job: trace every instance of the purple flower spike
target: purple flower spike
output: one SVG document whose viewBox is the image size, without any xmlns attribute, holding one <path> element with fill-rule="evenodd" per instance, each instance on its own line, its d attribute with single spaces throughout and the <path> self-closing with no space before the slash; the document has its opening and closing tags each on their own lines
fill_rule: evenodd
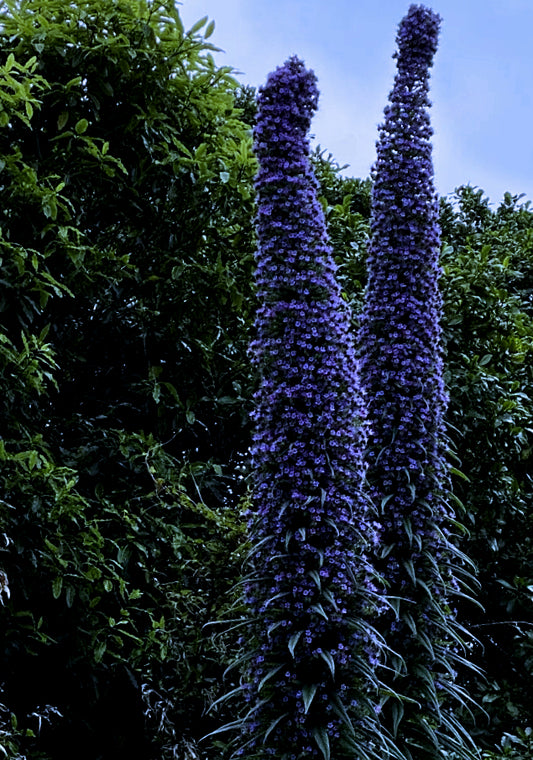
<svg viewBox="0 0 533 760">
<path fill-rule="evenodd" d="M 397 73 L 377 145 L 372 202 L 372 231 L 368 262 L 369 279 L 360 326 L 361 378 L 368 404 L 369 435 L 367 456 L 370 496 L 381 511 L 380 547 L 375 553 L 375 566 L 389 584 L 391 609 L 381 617 L 378 627 L 390 648 L 400 656 L 390 658 L 390 670 L 383 677 L 389 689 L 384 691 L 382 721 L 394 734 L 398 751 L 421 758 L 441 758 L 443 749 L 452 749 L 456 758 L 471 757 L 469 747 L 459 737 L 465 734 L 453 712 L 462 700 L 459 688 L 454 683 L 453 670 L 462 643 L 450 604 L 458 584 L 455 578 L 458 552 L 451 540 L 452 513 L 447 499 L 448 485 L 443 423 L 447 400 L 443 379 L 443 355 L 440 326 L 441 298 L 438 287 L 440 237 L 437 196 L 434 189 L 428 91 L 429 72 L 437 46 L 440 17 L 424 6 L 412 5 L 398 28 Z M 390 692 L 399 692 L 404 697 L 392 698 Z"/>
<path fill-rule="evenodd" d="M 259 381 L 255 399 L 253 454 L 254 487 L 249 527 L 252 547 L 245 601 L 255 621 L 251 634 L 252 655 L 247 672 L 249 708 L 244 737 L 249 740 L 241 752 L 247 758 L 284 758 L 291 760 L 355 757 L 363 720 L 367 729 L 376 715 L 366 697 L 372 686 L 371 666 L 377 647 L 374 631 L 363 623 L 363 607 L 368 590 L 372 588 L 362 547 L 373 538 L 368 518 L 368 506 L 362 494 L 364 429 L 363 407 L 350 328 L 350 315 L 335 278 L 335 267 L 309 156 L 307 132 L 318 98 L 315 75 L 294 57 L 270 75 L 259 96 L 257 124 L 254 135 L 259 167 L 256 183 L 258 198 L 257 227 L 258 245 L 256 279 L 259 303 L 256 320 L 256 338 L 250 346 Z"/>
</svg>

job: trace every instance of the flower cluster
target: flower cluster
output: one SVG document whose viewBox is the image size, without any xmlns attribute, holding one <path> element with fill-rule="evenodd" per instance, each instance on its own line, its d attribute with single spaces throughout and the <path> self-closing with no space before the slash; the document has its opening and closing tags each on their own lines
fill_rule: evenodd
<svg viewBox="0 0 533 760">
<path fill-rule="evenodd" d="M 350 314 L 340 292 L 309 154 L 307 133 L 318 98 L 315 75 L 294 57 L 271 74 L 260 92 L 254 140 L 259 167 L 256 183 L 258 198 L 257 228 L 258 240 L 256 279 L 259 303 L 256 320 L 256 336 L 250 348 L 259 379 L 255 400 L 253 452 L 254 489 L 249 528 L 253 547 L 245 596 L 256 623 L 253 633 L 255 647 L 248 668 L 248 695 L 250 710 L 246 726 L 249 742 L 243 751 L 246 757 L 271 757 L 293 760 L 329 757 L 330 745 L 335 747 L 335 758 L 353 757 L 357 728 L 347 715 L 358 701 L 353 713 L 362 716 L 365 690 L 356 684 L 372 680 L 370 662 L 375 657 L 376 643 L 371 629 L 361 624 L 364 599 L 373 589 L 361 546 L 373 536 L 362 491 L 363 408 L 350 329 Z"/>
<path fill-rule="evenodd" d="M 433 499 L 436 488 L 435 476 L 442 471 L 441 436 L 446 399 L 443 381 L 440 324 L 441 301 L 438 287 L 440 246 L 437 201 L 434 189 L 430 139 L 432 134 L 428 112 L 428 72 L 437 43 L 439 17 L 421 6 L 412 6 L 400 26 L 398 35 L 397 74 L 377 146 L 372 203 L 372 230 L 368 261 L 369 278 L 359 336 L 362 378 L 368 398 L 368 411 L 371 424 L 368 458 L 373 497 L 381 501 L 389 497 L 383 509 L 382 540 L 412 546 L 403 522 L 408 516 L 417 535 L 428 531 L 428 509 L 423 502 Z M 386 573 L 389 580 L 401 571 Z"/>
<path fill-rule="evenodd" d="M 398 741 L 427 748 L 432 758 L 439 752 L 439 742 L 456 749 L 450 722 L 444 713 L 441 686 L 453 691 L 450 663 L 459 640 L 448 601 L 454 586 L 454 548 L 450 540 L 451 511 L 446 499 L 447 475 L 444 453 L 443 418 L 447 402 L 443 379 L 440 324 L 441 302 L 438 286 L 440 237 L 437 199 L 433 184 L 428 91 L 429 72 L 437 46 L 440 18 L 426 7 L 413 5 L 400 24 L 397 39 L 397 73 L 378 141 L 372 201 L 372 230 L 368 261 L 369 277 L 359 335 L 361 350 L 361 379 L 368 402 L 369 433 L 367 459 L 370 496 L 381 509 L 380 547 L 375 556 L 376 566 L 388 583 L 393 610 L 382 616 L 379 628 L 391 649 L 401 657 L 393 663 L 390 687 L 408 697 L 401 705 L 392 700 L 384 707 L 382 720 L 389 718 Z M 398 730 L 398 715 L 405 715 Z"/>
</svg>

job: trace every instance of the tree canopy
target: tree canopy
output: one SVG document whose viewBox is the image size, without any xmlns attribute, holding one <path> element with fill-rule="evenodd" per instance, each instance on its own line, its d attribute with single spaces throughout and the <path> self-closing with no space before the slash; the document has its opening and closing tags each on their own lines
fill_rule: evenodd
<svg viewBox="0 0 533 760">
<path fill-rule="evenodd" d="M 249 130 L 235 106 L 236 82 L 227 68 L 216 68 L 205 22 L 185 31 L 173 3 L 92 1 L 73 3 L 11 2 L 0 17 L 1 81 L 0 173 L 2 270 L 1 307 L 2 414 L 1 423 L 3 568 L 12 594 L 2 612 L 4 702 L 17 721 L 15 745 L 26 753 L 37 747 L 46 756 L 114 757 L 122 752 L 169 754 L 207 732 L 202 716 L 225 667 L 211 630 L 202 630 L 235 575 L 239 510 L 225 508 L 243 489 L 234 476 L 243 456 L 242 436 L 249 378 L 246 362 L 249 281 L 253 243 L 251 179 L 255 170 Z M 30 690 L 20 673 L 32 674 Z"/>
</svg>

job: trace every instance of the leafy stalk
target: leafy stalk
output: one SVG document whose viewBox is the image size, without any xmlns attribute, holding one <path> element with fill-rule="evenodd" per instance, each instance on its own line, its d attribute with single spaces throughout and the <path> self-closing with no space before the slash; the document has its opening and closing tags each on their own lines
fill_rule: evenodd
<svg viewBox="0 0 533 760">
<path fill-rule="evenodd" d="M 244 594 L 251 616 L 259 621 L 251 629 L 251 654 L 247 674 L 247 697 L 250 709 L 245 722 L 246 758 L 352 758 L 354 745 L 362 758 L 369 741 L 361 736 L 361 726 L 376 714 L 367 703 L 372 680 L 357 674 L 368 673 L 378 645 L 372 629 L 361 625 L 366 592 L 373 589 L 363 548 L 371 533 L 367 503 L 362 492 L 363 403 L 359 387 L 348 310 L 341 297 L 321 206 L 317 199 L 317 184 L 309 159 L 308 129 L 318 98 L 315 75 L 294 57 L 270 75 L 261 93 L 254 138 L 259 167 L 256 183 L 258 198 L 257 230 L 259 243 L 256 276 L 259 304 L 251 353 L 259 379 L 255 400 L 253 452 L 254 484 L 248 531 L 254 547 Z"/>
<path fill-rule="evenodd" d="M 424 6 L 412 5 L 398 28 L 397 74 L 378 139 L 372 199 L 372 233 L 368 259 L 369 277 L 359 335 L 361 350 L 361 378 L 368 401 L 369 435 L 367 459 L 370 496 L 380 507 L 379 551 L 374 556 L 376 567 L 388 583 L 388 593 L 395 603 L 381 616 L 378 627 L 391 650 L 399 655 L 390 657 L 382 699 L 382 720 L 395 736 L 398 747 L 405 757 L 420 760 L 442 758 L 444 750 L 453 749 L 459 757 L 470 757 L 472 751 L 453 709 L 462 703 L 461 691 L 453 686 L 458 663 L 463 663 L 464 646 L 455 618 L 452 601 L 462 588 L 455 568 L 465 562 L 454 542 L 455 515 L 446 496 L 450 486 L 445 453 L 444 417 L 447 399 L 443 378 L 443 354 L 440 323 L 442 304 L 438 286 L 440 234 L 437 199 L 433 183 L 432 151 L 428 93 L 429 73 L 437 47 L 440 17 Z"/>
</svg>

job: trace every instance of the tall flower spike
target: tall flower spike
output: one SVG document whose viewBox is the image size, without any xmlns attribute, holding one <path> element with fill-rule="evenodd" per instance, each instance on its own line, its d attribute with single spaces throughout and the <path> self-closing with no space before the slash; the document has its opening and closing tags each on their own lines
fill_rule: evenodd
<svg viewBox="0 0 533 760">
<path fill-rule="evenodd" d="M 434 190 L 428 92 L 429 72 L 437 47 L 440 19 L 432 10 L 413 4 L 398 28 L 397 73 L 379 135 L 373 185 L 371 239 L 368 262 L 369 277 L 360 327 L 361 379 L 368 402 L 369 436 L 367 456 L 371 498 L 381 510 L 381 531 L 374 563 L 389 585 L 390 611 L 382 616 L 378 628 L 390 648 L 399 656 L 391 658 L 383 699 L 382 721 L 394 735 L 398 748 L 409 758 L 424 760 L 441 758 L 446 748 L 454 750 L 457 758 L 470 757 L 471 750 L 455 713 L 465 697 L 453 674 L 464 648 L 450 604 L 458 585 L 455 575 L 465 574 L 450 532 L 455 519 L 450 506 L 444 441 L 443 420 L 447 402 L 443 379 L 443 356 L 440 327 L 441 299 L 438 287 L 440 237 L 437 196 Z M 399 699 L 389 696 L 396 691 L 402 695 Z"/>
<path fill-rule="evenodd" d="M 358 756 L 357 743 L 377 745 L 374 709 L 369 709 L 367 695 L 372 683 L 371 661 L 377 647 L 372 629 L 361 624 L 365 594 L 373 591 L 361 547 L 371 533 L 362 486 L 363 411 L 350 330 L 350 315 L 335 278 L 335 267 L 309 156 L 308 130 L 318 97 L 315 75 L 294 56 L 269 76 L 259 95 L 257 123 L 254 135 L 259 168 L 256 183 L 258 198 L 257 228 L 258 243 L 256 279 L 259 303 L 256 320 L 256 336 L 250 348 L 259 379 L 255 400 L 253 452 L 253 502 L 249 525 L 252 548 L 245 598 L 255 623 L 251 636 L 251 657 L 247 672 L 249 712 L 243 737 L 249 741 L 240 751 L 245 757 L 296 760 L 333 757 L 337 760 Z"/>
</svg>

